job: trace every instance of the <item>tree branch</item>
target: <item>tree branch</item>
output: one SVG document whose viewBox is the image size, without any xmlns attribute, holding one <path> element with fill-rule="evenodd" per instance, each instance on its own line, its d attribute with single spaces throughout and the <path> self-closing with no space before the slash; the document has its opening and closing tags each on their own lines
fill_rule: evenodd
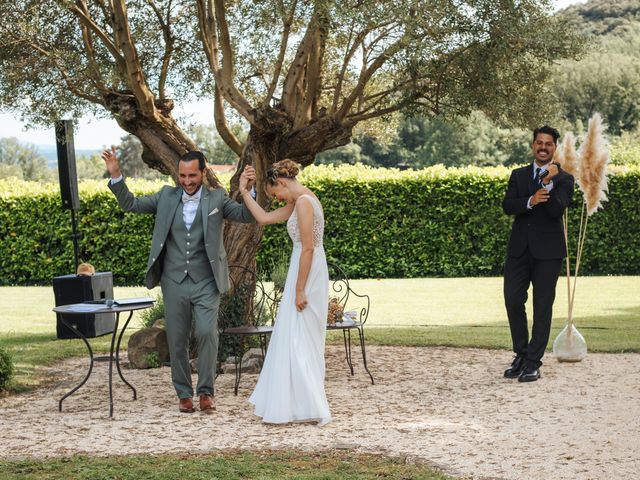
<svg viewBox="0 0 640 480">
<path fill-rule="evenodd" d="M 315 29 L 313 37 L 313 43 L 311 47 L 305 71 L 304 86 L 304 94 L 301 99 L 297 102 L 298 107 L 294 118 L 293 129 L 299 128 L 309 123 L 317 114 L 317 103 L 320 92 L 322 67 L 326 40 L 326 27 L 323 21 L 318 20 L 318 28 Z"/>
<path fill-rule="evenodd" d="M 196 0 L 202 42 L 211 70 L 214 75 L 216 84 L 225 100 L 246 119 L 252 124 L 254 120 L 253 108 L 243 95 L 238 91 L 233 82 L 233 58 L 225 15 L 224 0 Z M 222 47 L 222 67 L 218 59 L 219 50 L 218 31 L 220 32 Z M 213 2 L 215 1 L 215 13 Z"/>
<path fill-rule="evenodd" d="M 152 8 L 157 18 L 162 30 L 165 47 L 162 59 L 162 63 L 160 75 L 158 83 L 158 94 L 160 99 L 163 100 L 166 98 L 166 91 L 165 91 L 169 65 L 174 48 L 174 39 L 171 33 L 171 19 L 170 15 L 171 7 L 171 0 L 168 1 L 167 9 L 166 22 L 164 19 L 162 13 L 153 0 L 146 0 L 148 5 Z"/>
<path fill-rule="evenodd" d="M 280 47 L 274 70 L 273 76 L 267 90 L 267 95 L 261 105 L 268 106 L 272 98 L 277 86 L 284 60 L 288 44 L 288 40 L 292 23 L 297 5 L 297 0 L 293 4 L 289 17 L 284 19 L 283 24 L 283 30 L 281 37 Z"/>
<path fill-rule="evenodd" d="M 360 76 L 358 83 L 349 96 L 343 103 L 336 116 L 340 120 L 345 118 L 356 100 L 360 97 L 367 83 L 373 75 L 388 59 L 400 45 L 400 39 L 391 45 L 382 53 L 364 70 Z"/>
<path fill-rule="evenodd" d="M 116 40 L 119 47 L 123 51 L 129 85 L 139 105 L 141 112 L 146 116 L 150 118 L 157 118 L 157 112 L 154 102 L 154 97 L 147 84 L 131 34 L 128 22 L 125 0 L 113 0 Z"/>
<path fill-rule="evenodd" d="M 222 56 L 222 66 L 221 71 L 215 72 L 216 76 L 216 83 L 225 99 L 242 115 L 250 121 L 254 118 L 251 112 L 253 108 L 251 105 L 235 86 L 233 79 L 234 59 L 226 16 L 226 12 L 224 4 L 224 0 L 214 0 L 215 4 L 215 14 L 219 32 L 219 40 Z"/>
<path fill-rule="evenodd" d="M 80 26 L 81 27 L 83 42 L 90 69 L 92 72 L 93 79 L 97 87 L 102 93 L 106 93 L 109 89 L 104 82 L 101 76 L 100 70 L 95 58 L 95 52 L 93 46 L 93 41 L 91 37 L 91 33 L 87 25 L 82 22 Z M 78 7 L 83 10 L 87 17 L 89 17 L 88 8 L 84 0 L 79 0 L 77 3 Z"/>
<path fill-rule="evenodd" d="M 383 109 L 377 110 L 372 111 L 374 112 L 352 115 L 347 117 L 343 123 L 347 126 L 353 126 L 358 123 L 372 118 L 378 117 L 399 111 L 401 109 L 405 106 L 407 102 L 401 102 L 397 104 Z"/>
<path fill-rule="evenodd" d="M 298 47 L 296 54 L 287 74 L 284 81 L 282 97 L 282 104 L 286 112 L 293 118 L 295 118 L 298 104 L 302 93 L 301 83 L 309 58 L 310 51 L 313 47 L 316 32 L 318 28 L 317 13 L 314 13 L 310 21 L 304 36 Z"/>
<path fill-rule="evenodd" d="M 330 114 L 333 115 L 337 109 L 341 93 L 345 75 L 349 64 L 355 53 L 364 40 L 369 30 L 364 30 L 359 32 L 354 41 L 350 46 L 352 32 L 350 32 L 350 36 L 347 44 L 347 48 L 341 69 L 337 79 L 337 83 L 334 92 L 332 104 L 330 110 Z"/>
<path fill-rule="evenodd" d="M 102 42 L 109 51 L 115 60 L 118 67 L 122 72 L 126 71 L 126 65 L 124 57 L 120 53 L 118 48 L 105 31 L 100 28 L 87 13 L 86 13 L 78 6 L 72 6 L 68 9 L 79 18 L 80 22 L 96 34 L 96 35 Z"/>
<path fill-rule="evenodd" d="M 62 67 L 51 53 L 35 43 L 26 43 L 34 50 L 39 52 L 46 57 L 49 58 L 53 65 L 61 74 L 68 89 L 75 95 L 86 100 L 100 105 L 104 105 L 102 98 L 95 96 L 76 88 L 68 72 Z"/>
<path fill-rule="evenodd" d="M 222 139 L 238 156 L 240 156 L 244 147 L 243 143 L 238 139 L 228 127 L 225 116 L 224 109 L 224 100 L 217 86 L 214 89 L 214 117 L 216 128 Z"/>
</svg>

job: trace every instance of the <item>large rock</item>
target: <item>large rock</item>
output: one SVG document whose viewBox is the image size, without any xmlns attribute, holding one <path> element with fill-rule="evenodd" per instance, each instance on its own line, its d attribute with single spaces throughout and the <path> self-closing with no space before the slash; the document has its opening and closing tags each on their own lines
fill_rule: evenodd
<svg viewBox="0 0 640 480">
<path fill-rule="evenodd" d="M 258 374 L 261 370 L 262 364 L 257 358 L 252 358 L 244 361 L 240 364 L 240 369 L 241 373 L 245 374 Z M 234 374 L 236 367 L 234 363 L 224 363 L 221 367 L 223 374 Z"/>
<path fill-rule="evenodd" d="M 157 328 L 166 329 L 166 322 L 164 318 L 160 318 L 153 323 L 152 328 Z"/>
<path fill-rule="evenodd" d="M 251 360 L 255 359 L 259 361 L 260 365 L 262 365 L 264 361 L 264 355 L 262 354 L 262 350 L 259 348 L 252 348 L 245 352 L 245 353 L 242 358 L 242 363 L 244 364 L 250 360 Z"/>
<path fill-rule="evenodd" d="M 159 365 L 169 361 L 169 352 L 166 333 L 164 329 L 152 327 L 142 329 L 135 333 L 129 338 L 128 345 L 128 358 L 132 368 L 144 369 L 150 368 L 149 361 L 153 356 L 154 351 L 157 355 L 157 361 Z"/>
</svg>

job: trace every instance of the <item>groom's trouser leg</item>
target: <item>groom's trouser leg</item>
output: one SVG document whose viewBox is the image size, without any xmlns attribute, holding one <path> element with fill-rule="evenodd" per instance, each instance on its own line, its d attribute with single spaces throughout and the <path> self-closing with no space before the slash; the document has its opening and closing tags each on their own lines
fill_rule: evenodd
<svg viewBox="0 0 640 480">
<path fill-rule="evenodd" d="M 177 394 L 179 398 L 193 398 L 193 390 L 191 379 L 188 346 L 192 321 L 191 294 L 193 283 L 188 277 L 181 283 L 176 283 L 163 275 L 161 282 L 165 313 L 166 330 L 170 356 L 172 381 Z"/>
<path fill-rule="evenodd" d="M 196 391 L 198 395 L 205 394 L 213 396 L 214 392 L 214 381 L 218 350 L 218 330 L 217 325 L 220 296 L 214 279 L 212 277 L 195 284 L 191 299 L 193 306 L 195 333 L 198 351 L 198 382 Z"/>
</svg>

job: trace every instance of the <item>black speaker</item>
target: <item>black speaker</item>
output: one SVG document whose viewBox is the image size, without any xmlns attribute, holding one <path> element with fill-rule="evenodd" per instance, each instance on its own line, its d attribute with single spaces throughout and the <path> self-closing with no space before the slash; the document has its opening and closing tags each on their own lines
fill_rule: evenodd
<svg viewBox="0 0 640 480">
<path fill-rule="evenodd" d="M 59 179 L 62 201 L 62 205 L 64 209 L 75 210 L 79 210 L 79 202 L 75 153 L 73 135 L 73 124 L 71 120 L 60 120 L 55 123 L 55 130 L 57 151 Z"/>
<path fill-rule="evenodd" d="M 60 276 L 53 279 L 53 286 L 56 306 L 78 303 L 88 300 L 113 299 L 113 280 L 111 272 L 98 272 L 91 276 L 69 275 Z M 87 338 L 100 336 L 111 333 L 115 327 L 115 313 L 102 313 L 100 314 L 64 314 L 64 320 L 73 325 Z M 78 338 L 76 334 L 61 321 L 62 314 L 57 313 L 57 321 L 56 330 L 58 339 Z"/>
</svg>

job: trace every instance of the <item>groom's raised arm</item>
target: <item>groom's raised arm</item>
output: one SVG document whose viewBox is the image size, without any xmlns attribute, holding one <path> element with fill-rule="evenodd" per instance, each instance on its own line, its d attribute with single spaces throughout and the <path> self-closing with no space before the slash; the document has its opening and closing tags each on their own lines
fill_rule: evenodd
<svg viewBox="0 0 640 480">
<path fill-rule="evenodd" d="M 101 156 L 111 177 L 108 184 L 109 189 L 114 193 L 121 209 L 127 212 L 156 214 L 160 192 L 149 196 L 135 197 L 129 190 L 125 182 L 119 166 L 119 162 L 116 155 L 115 146 L 109 150 L 105 150 Z"/>
<path fill-rule="evenodd" d="M 115 182 L 113 179 L 109 181 L 108 187 L 115 195 L 121 209 L 126 212 L 141 213 L 156 214 L 158 202 L 161 190 L 155 194 L 147 196 L 135 197 L 129 190 L 123 178 Z"/>
</svg>

